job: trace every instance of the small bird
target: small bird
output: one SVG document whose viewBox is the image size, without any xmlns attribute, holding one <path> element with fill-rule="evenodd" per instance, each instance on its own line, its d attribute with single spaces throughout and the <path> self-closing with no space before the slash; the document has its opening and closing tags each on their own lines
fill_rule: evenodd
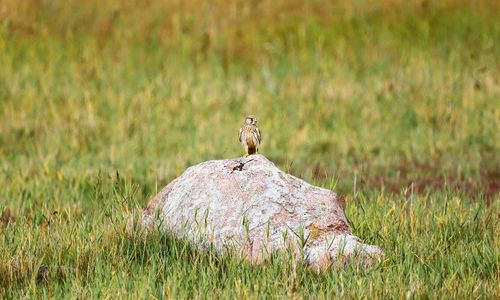
<svg viewBox="0 0 500 300">
<path fill-rule="evenodd" d="M 246 156 L 258 153 L 259 148 L 261 140 L 261 134 L 260 130 L 256 127 L 257 121 L 256 117 L 252 115 L 246 116 L 243 124 L 239 131 L 239 140 L 242 145 L 245 149 L 246 152 L 245 155 Z"/>
</svg>

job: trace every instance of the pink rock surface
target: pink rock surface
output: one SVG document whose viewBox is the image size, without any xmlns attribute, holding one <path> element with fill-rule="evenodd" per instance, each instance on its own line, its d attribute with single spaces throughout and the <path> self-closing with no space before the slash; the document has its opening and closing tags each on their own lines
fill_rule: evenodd
<svg viewBox="0 0 500 300">
<path fill-rule="evenodd" d="M 200 247 L 211 245 L 220 253 L 224 253 L 230 249 L 237 252 L 241 257 L 257 263 L 267 258 L 271 253 L 291 248 L 296 253 L 302 256 L 308 265 L 316 269 L 324 269 L 337 259 L 358 257 L 367 262 L 384 255 L 380 248 L 362 243 L 351 231 L 343 210 L 343 199 L 330 190 L 314 186 L 298 178 L 279 170 L 275 165 L 262 155 L 252 155 L 244 158 L 208 161 L 191 167 L 160 191 L 149 203 L 143 214 L 141 224 L 146 227 L 156 224 L 162 229 L 180 238 L 187 238 Z"/>
</svg>

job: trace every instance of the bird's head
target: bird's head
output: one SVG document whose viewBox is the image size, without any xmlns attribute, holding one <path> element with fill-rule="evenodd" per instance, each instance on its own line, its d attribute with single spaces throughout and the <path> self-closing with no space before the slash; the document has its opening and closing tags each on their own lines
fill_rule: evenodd
<svg viewBox="0 0 500 300">
<path fill-rule="evenodd" d="M 253 115 L 249 115 L 245 117 L 245 124 L 257 125 L 255 124 L 257 124 L 257 120 L 255 116 Z"/>
</svg>

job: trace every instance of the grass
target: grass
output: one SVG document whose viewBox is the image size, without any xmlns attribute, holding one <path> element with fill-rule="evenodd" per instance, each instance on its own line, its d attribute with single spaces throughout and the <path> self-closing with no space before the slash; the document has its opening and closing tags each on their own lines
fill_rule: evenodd
<svg viewBox="0 0 500 300">
<path fill-rule="evenodd" d="M 236 1 L 230 4 L 214 0 L 210 6 L 193 0 L 180 2 L 140 1 L 5 1 L 0 7 L 0 298 L 110 298 L 127 297 L 208 298 L 357 297 L 400 298 L 499 298 L 499 261 L 500 115 L 500 42 L 499 7 L 495 1 L 382 1 L 375 6 L 364 2 Z M 188 166 L 209 159 L 241 156 L 236 134 L 245 113 L 257 114 L 263 134 L 262 153 L 282 168 L 317 185 L 328 187 L 347 196 L 347 215 L 357 236 L 386 250 L 386 260 L 368 271 L 353 263 L 318 275 L 284 256 L 262 266 L 253 266 L 213 254 L 195 251 L 184 241 L 156 234 L 144 241 L 125 234 L 126 215 L 144 206 L 150 197 Z"/>
</svg>

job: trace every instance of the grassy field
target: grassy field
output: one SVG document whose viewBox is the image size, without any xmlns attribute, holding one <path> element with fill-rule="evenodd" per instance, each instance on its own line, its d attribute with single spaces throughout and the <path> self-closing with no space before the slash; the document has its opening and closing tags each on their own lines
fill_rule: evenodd
<svg viewBox="0 0 500 300">
<path fill-rule="evenodd" d="M 372 5 L 367 1 L 209 1 L 86 1 L 2 0 L 0 10 L 0 298 L 326 298 L 500 298 L 500 284 L 500 5 L 494 1 L 382 1 Z M 346 195 L 348 217 L 355 235 L 386 250 L 386 260 L 366 271 L 354 263 L 318 275 L 284 256 L 264 266 L 250 266 L 233 259 L 194 250 L 183 241 L 156 234 L 144 241 L 125 234 L 126 216 L 144 206 L 150 197 L 187 167 L 205 160 L 234 157 L 243 154 L 236 135 L 245 114 L 257 114 L 263 134 L 262 153 L 283 169 L 310 182 Z"/>
</svg>

